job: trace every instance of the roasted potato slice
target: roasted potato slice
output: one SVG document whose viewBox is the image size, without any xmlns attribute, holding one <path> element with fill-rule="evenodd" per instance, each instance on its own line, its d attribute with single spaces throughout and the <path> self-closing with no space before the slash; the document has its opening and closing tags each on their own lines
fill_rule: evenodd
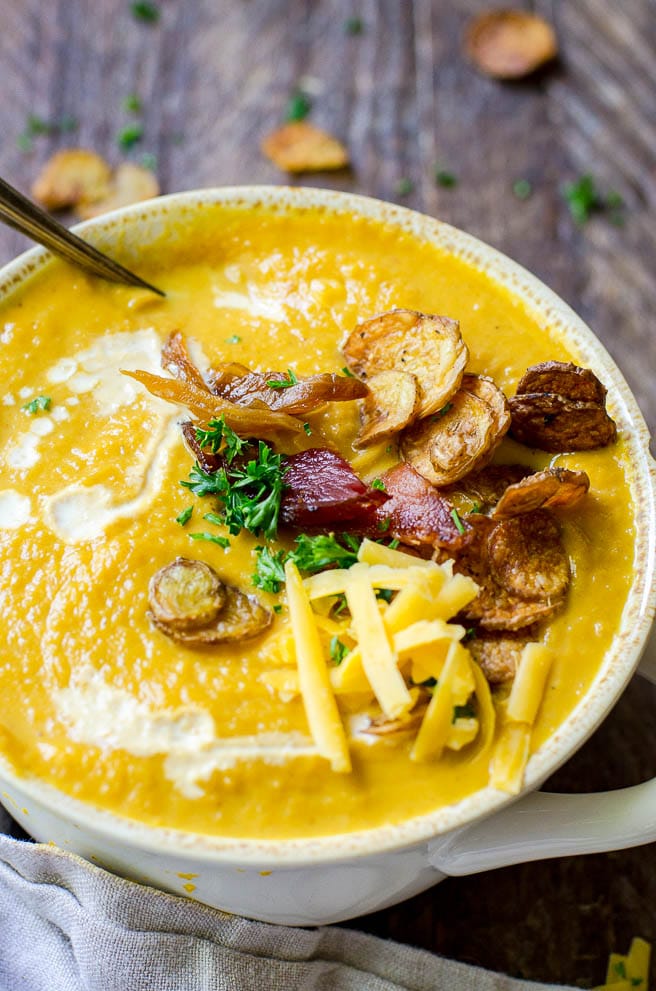
<svg viewBox="0 0 656 991">
<path fill-rule="evenodd" d="M 285 124 L 265 137 L 261 144 L 261 152 L 280 169 L 290 173 L 344 169 L 349 163 L 348 153 L 343 144 L 330 134 L 306 121 L 298 121 Z"/>
<path fill-rule="evenodd" d="M 590 482 L 588 475 L 583 471 L 576 471 L 555 467 L 529 475 L 517 482 L 508 486 L 497 503 L 492 514 L 494 518 L 499 519 L 512 517 L 541 508 L 549 509 L 562 508 L 569 508 L 579 503 L 589 490 Z"/>
<path fill-rule="evenodd" d="M 439 412 L 459 388 L 469 356 L 467 348 L 461 336 L 458 322 L 447 317 L 425 314 L 405 309 L 396 309 L 367 320 L 357 325 L 346 340 L 343 351 L 349 370 L 366 381 L 382 371 L 399 370 L 415 375 L 420 393 L 417 416 L 424 417 Z"/>
<path fill-rule="evenodd" d="M 505 397 L 492 380 L 481 376 L 465 375 L 462 381 L 462 385 L 442 414 L 422 420 L 404 432 L 400 449 L 403 457 L 434 485 L 443 486 L 452 484 L 487 462 L 511 425 Z"/>
<path fill-rule="evenodd" d="M 149 586 L 149 603 L 153 620 L 160 628 L 173 631 L 195 630 L 212 622 L 225 605 L 226 597 L 225 587 L 214 570 L 201 561 L 179 557 L 161 569 L 152 577 Z"/>
<path fill-rule="evenodd" d="M 564 597 L 570 578 L 569 560 L 560 538 L 560 527 L 554 517 L 543 508 L 499 522 L 492 530 L 488 539 L 488 554 L 491 574 L 502 588 L 511 594 L 526 600 L 546 599 L 550 600 Z"/>
<path fill-rule="evenodd" d="M 464 42 L 465 53 L 481 72 L 498 79 L 517 79 L 525 77 L 557 56 L 558 48 L 556 37 L 552 28 L 543 18 L 522 10 L 499 9 L 484 12 L 468 21 Z"/>
<path fill-rule="evenodd" d="M 231 586 L 225 585 L 210 566 L 196 560 L 178 558 L 155 574 L 149 585 L 150 617 L 158 629 L 177 642 L 191 646 L 206 646 L 249 639 L 262 633 L 271 623 L 273 614 L 262 607 L 256 599 Z"/>
<path fill-rule="evenodd" d="M 415 419 L 419 406 L 419 396 L 417 380 L 412 373 L 395 370 L 377 373 L 368 380 L 369 394 L 365 397 L 361 409 L 361 427 L 354 444 L 361 449 L 398 433 Z"/>
<path fill-rule="evenodd" d="M 102 199 L 108 195 L 111 179 L 111 169 L 107 162 L 99 155 L 92 151 L 82 148 L 68 148 L 55 153 L 46 163 L 33 184 L 31 190 L 33 197 L 49 210 L 57 210 L 75 206 L 82 201 L 90 202 Z"/>
<path fill-rule="evenodd" d="M 389 718 L 383 714 L 373 719 L 361 732 L 368 735 L 381 736 L 398 735 L 408 732 L 414 732 L 419 728 L 428 707 L 429 699 L 424 696 L 411 711 L 404 716 L 397 718 Z"/>
</svg>

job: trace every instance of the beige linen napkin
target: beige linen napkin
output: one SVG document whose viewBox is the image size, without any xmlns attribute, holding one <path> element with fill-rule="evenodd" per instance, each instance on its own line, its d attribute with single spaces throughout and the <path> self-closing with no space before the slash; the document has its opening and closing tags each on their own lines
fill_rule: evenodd
<svg viewBox="0 0 656 991">
<path fill-rule="evenodd" d="M 249 921 L 191 901 L 124 880 L 56 848 L 10 837 L 11 819 L 0 810 L 0 884 L 0 991 L 541 991 L 548 986 L 516 980 L 445 959 L 400 944 L 340 928 L 296 929 Z"/>
</svg>

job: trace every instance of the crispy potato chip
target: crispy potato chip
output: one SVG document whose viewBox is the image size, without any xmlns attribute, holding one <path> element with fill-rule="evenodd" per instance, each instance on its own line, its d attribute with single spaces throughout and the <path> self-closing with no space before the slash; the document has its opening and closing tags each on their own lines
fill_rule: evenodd
<svg viewBox="0 0 656 991">
<path fill-rule="evenodd" d="M 201 561 L 179 557 L 152 575 L 149 585 L 149 603 L 153 621 L 162 628 L 173 631 L 195 629 L 206 626 L 214 620 L 225 604 L 225 588 L 214 569 Z"/>
<path fill-rule="evenodd" d="M 111 168 L 104 159 L 93 151 L 81 148 L 70 148 L 59 151 L 47 161 L 31 188 L 32 196 L 45 207 L 51 210 L 57 210 L 75 206 L 82 200 L 89 201 L 99 200 L 107 196 L 110 188 Z"/>
<path fill-rule="evenodd" d="M 551 26 L 540 17 L 521 10 L 502 10 L 484 12 L 470 20 L 467 26 L 464 41 L 465 53 L 481 72 L 498 79 L 518 79 L 528 75 L 557 56 L 558 46 L 555 34 Z"/>
<path fill-rule="evenodd" d="M 93 199 L 87 196 L 80 197 L 77 206 L 77 211 L 80 216 L 85 219 L 91 218 L 118 208 L 155 197 L 159 194 L 159 185 L 156 177 L 152 171 L 132 163 L 126 162 L 119 166 L 113 176 L 106 194 L 102 197 Z"/>
<path fill-rule="evenodd" d="M 436 486 L 450 485 L 487 462 L 511 424 L 505 397 L 490 378 L 466 374 L 463 378 L 461 387 L 441 414 L 422 420 L 404 432 L 400 448 L 403 458 L 408 461 L 428 480 Z"/>
<path fill-rule="evenodd" d="M 502 495 L 492 513 L 493 517 L 498 519 L 511 517 L 541 508 L 551 509 L 560 508 L 569 508 L 579 503 L 589 490 L 590 482 L 588 475 L 583 471 L 575 471 L 554 467 L 527 476 L 518 482 L 508 486 Z"/>
<path fill-rule="evenodd" d="M 416 377 L 419 389 L 419 405 L 416 416 L 425 417 L 438 412 L 459 388 L 469 356 L 468 350 L 461 336 L 458 322 L 447 317 L 425 314 L 405 309 L 396 309 L 367 320 L 357 325 L 346 340 L 343 351 L 348 366 L 354 374 L 366 380 L 382 371 L 399 370 L 412 374 Z"/>
<path fill-rule="evenodd" d="M 361 409 L 361 428 L 354 443 L 357 448 L 366 447 L 399 432 L 415 419 L 419 405 L 419 394 L 416 376 L 408 372 L 391 370 L 378 373 L 368 380 L 369 394 L 364 400 Z"/>
<path fill-rule="evenodd" d="M 342 143 L 327 132 L 305 121 L 286 123 L 265 137 L 261 144 L 261 151 L 281 170 L 292 173 L 316 171 L 336 170 L 344 168 L 349 164 L 348 152 Z"/>
<path fill-rule="evenodd" d="M 491 684 L 504 684 L 513 680 L 525 645 L 537 638 L 531 635 L 534 631 L 530 628 L 514 632 L 508 631 L 494 632 L 479 630 L 473 638 L 467 641 L 466 645 L 473 658 L 483 671 L 487 680 Z"/>
</svg>

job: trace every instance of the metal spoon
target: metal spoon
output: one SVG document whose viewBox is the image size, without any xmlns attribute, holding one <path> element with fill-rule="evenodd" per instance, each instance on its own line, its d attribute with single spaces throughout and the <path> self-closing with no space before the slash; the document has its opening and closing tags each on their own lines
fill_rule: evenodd
<svg viewBox="0 0 656 991">
<path fill-rule="evenodd" d="M 48 248 L 53 252 L 84 269 L 107 280 L 136 286 L 150 290 L 163 297 L 165 293 L 131 272 L 67 229 L 56 221 L 47 213 L 39 208 L 12 186 L 0 178 L 0 220 L 15 229 Z"/>
</svg>

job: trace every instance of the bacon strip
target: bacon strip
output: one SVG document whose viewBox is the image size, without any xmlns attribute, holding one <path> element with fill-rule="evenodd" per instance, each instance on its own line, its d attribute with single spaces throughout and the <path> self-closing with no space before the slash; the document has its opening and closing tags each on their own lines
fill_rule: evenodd
<svg viewBox="0 0 656 991">
<path fill-rule="evenodd" d="M 375 532 L 378 511 L 387 498 L 385 493 L 368 487 L 355 473 L 349 463 L 333 451 L 323 448 L 313 448 L 291 456 L 287 460 L 288 469 L 284 477 L 286 488 L 282 500 L 280 518 L 284 524 L 299 529 L 328 530 L 341 529 L 353 532 Z"/>
<path fill-rule="evenodd" d="M 388 471 L 382 478 L 388 498 L 376 511 L 379 534 L 384 531 L 385 535 L 398 539 L 404 543 L 417 546 L 428 545 L 446 550 L 452 555 L 457 553 L 471 541 L 471 528 L 465 520 L 460 521 L 464 532 L 460 532 L 452 515 L 452 504 L 443 496 L 408 463 L 402 462 Z"/>
</svg>

